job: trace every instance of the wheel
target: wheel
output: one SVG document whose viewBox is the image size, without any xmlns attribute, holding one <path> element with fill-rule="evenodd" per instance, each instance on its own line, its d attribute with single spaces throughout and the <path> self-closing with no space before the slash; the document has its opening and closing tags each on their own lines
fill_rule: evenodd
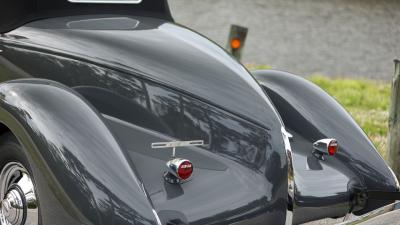
<svg viewBox="0 0 400 225">
<path fill-rule="evenodd" d="M 32 175 L 27 159 L 24 154 L 22 147 L 16 138 L 11 134 L 7 133 L 0 137 L 0 197 L 1 201 L 0 207 L 0 225 L 39 225 L 39 209 Z"/>
</svg>

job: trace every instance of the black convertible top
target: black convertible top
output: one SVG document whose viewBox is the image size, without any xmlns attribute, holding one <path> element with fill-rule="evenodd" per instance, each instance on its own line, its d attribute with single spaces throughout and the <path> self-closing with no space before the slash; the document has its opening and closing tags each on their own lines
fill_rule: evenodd
<svg viewBox="0 0 400 225">
<path fill-rule="evenodd" d="M 123 4 L 124 0 L 114 1 L 119 3 L 104 3 L 105 2 L 114 2 L 111 0 L 98 0 L 99 3 L 73 3 L 68 0 L 0 0 L 0 33 L 4 33 L 14 29 L 28 22 L 36 20 L 54 17 L 77 15 L 104 14 L 116 14 L 129 15 L 150 16 L 172 21 L 173 20 L 170 13 L 167 0 L 142 0 L 142 2 L 135 4 Z M 82 0 L 71 0 L 78 2 Z M 85 2 L 89 0 L 83 0 Z M 95 2 L 96 0 L 90 0 Z"/>
</svg>

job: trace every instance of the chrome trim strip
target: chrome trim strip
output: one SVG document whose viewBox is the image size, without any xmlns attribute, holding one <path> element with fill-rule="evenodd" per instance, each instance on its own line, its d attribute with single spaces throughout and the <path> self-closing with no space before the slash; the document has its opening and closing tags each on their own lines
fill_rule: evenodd
<svg viewBox="0 0 400 225">
<path fill-rule="evenodd" d="M 293 138 L 293 135 L 292 135 L 286 131 L 284 127 L 281 127 L 281 130 L 285 147 L 286 157 L 287 157 L 288 169 L 288 194 L 287 205 L 286 220 L 285 225 L 292 225 L 293 223 L 293 214 L 295 206 L 295 201 L 294 203 L 295 197 L 295 190 L 294 171 L 293 164 L 292 149 L 290 143 L 290 138 Z"/>
<path fill-rule="evenodd" d="M 181 147 L 196 146 L 200 146 L 204 145 L 204 141 L 202 140 L 193 140 L 191 141 L 180 141 L 164 142 L 160 142 L 152 143 L 151 146 L 153 149 L 160 148 L 172 148 Z"/>
<path fill-rule="evenodd" d="M 110 22 L 111 21 L 124 20 L 128 20 L 133 23 L 132 24 L 131 27 L 122 29 L 125 30 L 131 29 L 132 30 L 137 28 L 140 23 L 138 20 L 133 19 L 126 17 L 110 17 L 106 18 L 102 18 L 90 19 L 79 20 L 67 22 L 66 26 L 73 29 L 73 25 L 76 24 L 78 24 L 84 22 L 96 22 L 103 23 L 106 21 Z"/>
<path fill-rule="evenodd" d="M 390 171 L 395 181 L 396 185 L 397 192 L 398 191 L 400 191 L 400 185 L 398 180 L 394 172 L 390 166 L 388 166 L 388 168 Z"/>
<path fill-rule="evenodd" d="M 154 210 L 156 209 L 152 209 L 152 211 L 156 219 L 157 223 L 157 225 L 162 225 L 162 223 L 156 211 Z"/>
<path fill-rule="evenodd" d="M 350 216 L 346 216 L 345 219 L 347 221 L 343 221 L 342 223 L 336 224 L 339 225 L 353 225 L 358 224 L 363 222 L 367 222 L 367 221 L 377 217 L 396 210 L 400 210 L 400 201 L 397 201 L 397 202 L 387 205 L 372 211 L 360 216 L 353 216 L 355 215 Z"/>
<path fill-rule="evenodd" d="M 175 158 L 176 148 L 179 147 L 185 147 L 196 146 L 200 146 L 204 145 L 204 141 L 202 140 L 193 140 L 191 141 L 179 141 L 165 142 L 161 142 L 151 143 L 151 148 L 153 149 L 168 148 L 172 148 L 172 158 Z"/>
<path fill-rule="evenodd" d="M 106 4 L 138 4 L 142 2 L 142 0 L 68 0 L 69 2 L 74 3 L 89 3 Z"/>
</svg>

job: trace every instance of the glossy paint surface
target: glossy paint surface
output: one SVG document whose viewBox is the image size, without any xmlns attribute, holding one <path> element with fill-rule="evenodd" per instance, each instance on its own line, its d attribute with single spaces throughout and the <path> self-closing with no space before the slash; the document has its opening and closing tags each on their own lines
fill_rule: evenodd
<svg viewBox="0 0 400 225">
<path fill-rule="evenodd" d="M 207 39 L 187 29 L 169 22 L 152 18 L 134 17 L 124 17 L 113 24 L 114 29 L 102 28 L 103 19 L 108 20 L 110 16 L 95 17 L 76 17 L 58 18 L 34 22 L 5 35 L 5 43 L 14 44 L 22 43 L 34 49 L 38 48 L 59 55 L 68 55 L 76 57 L 80 60 L 87 60 L 123 71 L 139 75 L 173 87 L 211 102 L 258 123 L 263 126 L 268 127 L 274 123 L 277 115 L 265 94 L 251 75 L 247 72 L 245 68 L 218 46 L 214 44 Z M 86 26 L 85 22 L 94 19 L 101 26 L 93 30 L 93 22 Z M 32 61 L 22 66 L 26 70 L 31 70 Z M 71 28 L 71 24 L 81 23 L 80 28 Z M 129 23 L 137 24 L 134 29 L 127 29 Z M 85 77 L 81 74 L 76 74 L 77 77 Z M 276 114 L 276 116 L 266 116 Z"/>
<path fill-rule="evenodd" d="M 164 19 L 169 21 L 173 21 L 169 9 L 167 0 L 149 0 L 143 1 L 138 4 L 123 4 L 128 1 L 119 1 L 118 4 L 103 4 L 111 1 L 97 1 L 90 0 L 85 3 L 77 1 L 59 0 L 15 0 L 13 1 L 3 1 L 0 10 L 0 33 L 5 33 L 15 29 L 29 22 L 49 18 L 68 16 L 110 14 L 144 16 L 149 16 Z"/>
<path fill-rule="evenodd" d="M 0 37 L 0 78 L 4 81 L 25 77 L 34 78 L 44 78 L 62 83 L 77 92 L 86 106 L 74 107 L 75 101 L 67 105 L 67 100 L 54 99 L 55 93 L 47 93 L 30 102 L 38 108 L 53 102 L 56 116 L 84 130 L 72 133 L 67 126 L 61 126 L 71 143 L 75 137 L 86 149 L 65 150 L 76 164 L 82 165 L 79 171 L 102 165 L 104 174 L 99 173 L 88 176 L 78 176 L 71 190 L 78 189 L 81 184 L 89 183 L 88 188 L 99 196 L 96 205 L 109 207 L 105 198 L 109 198 L 112 206 L 132 210 L 123 216 L 146 218 L 141 222 L 154 224 L 157 220 L 151 210 L 152 206 L 163 224 L 210 224 L 225 223 L 248 224 L 284 224 L 287 205 L 287 165 L 281 131 L 281 121 L 266 95 L 253 78 L 244 68 L 217 46 L 200 36 L 184 28 L 160 20 L 141 18 L 124 18 L 117 16 L 111 30 L 103 23 L 105 18 L 82 17 L 62 18 L 34 23 Z M 164 182 L 162 175 L 166 168 L 165 164 L 171 155 L 170 150 L 154 150 L 150 148 L 152 142 L 179 140 L 204 140 L 206 145 L 199 147 L 177 149 L 177 156 L 191 160 L 195 166 L 191 180 L 181 185 L 171 185 Z M 63 216 L 78 220 L 82 218 L 90 222 L 82 224 L 134 224 L 133 220 L 115 217 L 123 221 L 111 220 L 114 211 L 108 210 L 88 211 L 79 217 L 69 212 L 73 209 L 82 210 L 72 202 L 68 205 L 57 204 L 60 208 L 58 216 L 54 216 L 46 209 L 51 221 Z M 148 200 L 146 213 L 135 209 L 134 205 L 140 202 L 129 197 L 122 203 L 114 200 L 129 192 Z M 128 182 L 133 174 L 146 191 L 136 190 Z M 68 164 L 58 163 L 55 167 L 43 171 L 69 171 Z M 70 191 L 65 195 L 73 199 L 82 197 Z M 50 193 L 62 192 L 63 187 L 51 188 Z M 43 134 L 43 139 L 47 138 L 47 126 L 42 126 Z M 97 187 L 108 184 L 109 192 Z M 55 139 L 62 143 L 64 136 L 59 134 Z M 41 182 L 42 186 L 49 186 L 45 177 Z M 112 189 L 117 189 L 117 194 L 111 198 Z M 94 117 L 94 121 L 85 121 L 85 117 Z M 122 174 L 111 173 L 121 168 Z M 82 198 L 82 202 L 94 202 L 89 199 Z M 48 101 L 38 102 L 41 97 Z M 32 158 L 33 163 L 38 163 L 37 159 Z M 131 24 L 138 24 L 133 30 Z M 124 158 L 128 164 L 121 163 Z M 59 173 L 56 178 L 63 179 Z M 111 179 L 108 174 L 116 176 Z M 42 193 L 42 198 L 48 197 Z M 91 142 L 85 143 L 88 138 Z"/>
<path fill-rule="evenodd" d="M 39 196 L 44 202 L 42 209 L 46 224 L 52 224 L 64 217 L 67 224 L 155 224 L 160 220 L 162 224 L 212 224 L 225 223 L 248 224 L 284 224 L 287 205 L 287 161 L 281 130 L 284 120 L 286 129 L 295 137 L 291 139 L 295 184 L 295 223 L 330 216 L 341 216 L 349 210 L 352 190 L 358 188 L 394 191 L 394 182 L 386 165 L 363 132 L 339 105 L 321 90 L 301 79 L 285 73 L 272 71 L 254 73 L 264 90 L 246 70 L 222 49 L 205 38 L 187 29 L 169 22 L 152 18 L 102 15 L 58 18 L 38 21 L 0 36 L 0 82 L 23 78 L 44 78 L 52 81 L 23 81 L 2 84 L 5 100 L 2 109 L 3 123 L 13 128 L 26 146 L 40 186 Z M 205 140 L 205 146 L 178 149 L 177 156 L 193 161 L 195 170 L 190 181 L 180 185 L 166 184 L 162 177 L 171 150 L 154 150 L 150 148 L 152 141 Z M 337 138 L 341 150 L 333 157 L 320 162 L 312 154 L 312 142 L 324 138 Z M 368 210 L 387 202 L 369 202 Z M 17 97 L 13 96 L 14 89 L 18 92 Z M 268 92 L 274 106 L 264 91 Z"/>
<path fill-rule="evenodd" d="M 305 216 L 321 214 L 340 213 L 345 214 L 349 207 L 349 200 L 355 188 L 388 191 L 395 191 L 396 187 L 395 181 L 387 165 L 365 134 L 343 108 L 331 97 L 315 85 L 304 79 L 284 72 L 274 71 L 257 71 L 252 73 L 265 89 L 279 112 L 289 132 L 293 134 L 292 145 L 295 171 L 296 193 L 296 205 L 305 207 L 297 215 Z M 336 138 L 339 144 L 339 151 L 333 156 L 326 156 L 324 161 L 317 159 L 312 153 L 312 143 L 323 138 Z M 379 202 L 368 201 L 367 210 L 389 203 L 384 201 Z M 322 208 L 331 206 L 331 210 L 318 210 L 317 206 Z M 299 222 L 305 218 L 296 218 Z"/>
<path fill-rule="evenodd" d="M 157 224 L 157 220 L 152 211 L 152 205 L 144 193 L 141 182 L 135 174 L 134 167 L 129 161 L 100 117 L 81 97 L 66 88 L 54 82 L 43 80 L 21 80 L 0 84 L 1 107 L 0 119 L 3 123 L 9 125 L 25 147 L 34 168 L 34 176 L 36 180 L 43 224 Z"/>
</svg>

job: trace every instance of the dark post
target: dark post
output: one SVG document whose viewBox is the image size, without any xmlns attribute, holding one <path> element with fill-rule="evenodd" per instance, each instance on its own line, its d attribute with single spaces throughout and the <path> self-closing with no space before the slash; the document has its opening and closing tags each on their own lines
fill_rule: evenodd
<svg viewBox="0 0 400 225">
<path fill-rule="evenodd" d="M 395 66 L 395 71 L 393 80 L 392 84 L 391 105 L 389 113 L 389 138 L 388 142 L 389 146 L 388 153 L 388 160 L 389 164 L 393 170 L 399 180 L 400 178 L 400 60 L 394 60 Z"/>
<path fill-rule="evenodd" d="M 248 28 L 236 25 L 231 25 L 230 33 L 229 36 L 228 40 L 227 49 L 233 56 L 239 60 L 241 59 L 242 50 L 244 46 L 246 37 L 247 36 Z"/>
</svg>

